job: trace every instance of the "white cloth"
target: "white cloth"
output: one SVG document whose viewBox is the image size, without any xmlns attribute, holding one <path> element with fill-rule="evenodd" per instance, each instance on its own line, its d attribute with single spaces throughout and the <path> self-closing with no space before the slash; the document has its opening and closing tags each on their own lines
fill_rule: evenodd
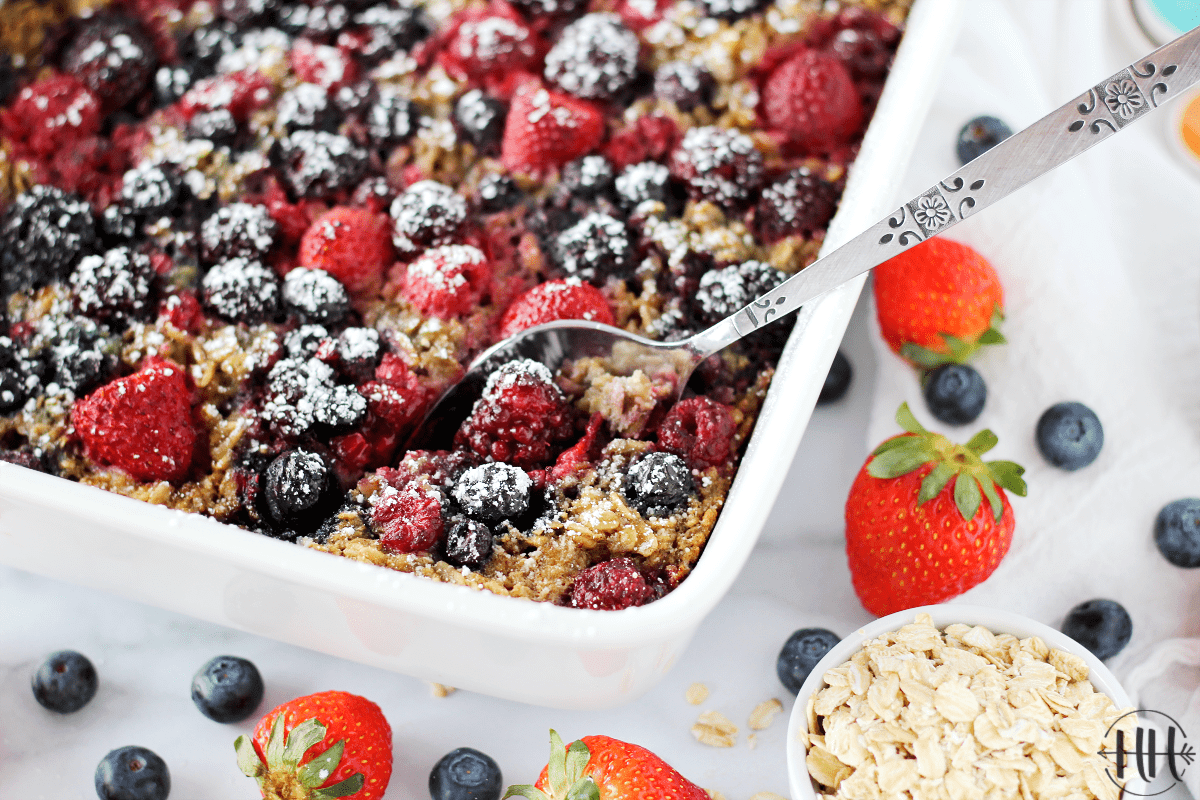
<svg viewBox="0 0 1200 800">
<path fill-rule="evenodd" d="M 963 595 L 962 601 L 1004 606 L 1057 627 L 1074 604 L 1098 597 L 1116 599 L 1130 611 L 1134 625 L 1132 642 L 1108 664 L 1144 706 L 1179 715 L 1187 733 L 1200 734 L 1200 699 L 1189 701 L 1200 672 L 1167 668 L 1174 661 L 1200 667 L 1200 641 L 1166 641 L 1200 634 L 1200 571 L 1172 567 L 1155 548 L 1152 529 L 1158 509 L 1174 499 L 1200 495 L 1200 262 L 1196 248 L 1200 203 L 1200 174 L 1178 159 L 1167 141 L 1171 109 L 1166 108 L 952 230 L 946 237 L 970 244 L 990 259 L 1004 282 L 1007 344 L 985 349 L 974 363 L 988 384 L 988 402 L 977 424 L 956 429 L 934 421 L 921 397 L 917 374 L 875 337 L 879 366 L 868 440 L 876 443 L 898 431 L 893 414 L 905 400 L 925 425 L 963 440 L 979 428 L 992 428 L 1001 442 L 989 456 L 1024 464 L 1030 495 L 1013 499 L 1017 525 L 1011 550 L 990 580 Z M 1142 56 L 1120 28 L 1114 0 L 970 0 L 971 8 L 904 184 L 903 200 L 918 194 L 955 169 L 954 142 L 963 122 L 979 114 L 994 114 L 1019 130 Z M 1058 471 L 1041 457 L 1034 443 L 1035 421 L 1048 406 L 1063 400 L 1079 400 L 1095 410 L 1104 427 L 1104 447 L 1096 463 L 1075 472 Z M 1200 797 L 1200 768 L 1185 775 L 1193 796 Z"/>
</svg>

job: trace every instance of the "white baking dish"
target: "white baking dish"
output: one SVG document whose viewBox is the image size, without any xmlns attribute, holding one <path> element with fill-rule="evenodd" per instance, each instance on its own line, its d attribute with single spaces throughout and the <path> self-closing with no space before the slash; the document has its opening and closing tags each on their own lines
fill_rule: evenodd
<svg viewBox="0 0 1200 800">
<path fill-rule="evenodd" d="M 802 309 L 720 519 L 695 570 L 675 592 L 648 606 L 617 612 L 582 611 L 502 597 L 333 557 L 193 515 L 158 507 L 0 462 L 0 562 L 36 573 L 108 591 L 160 607 L 435 682 L 520 701 L 564 708 L 603 708 L 627 703 L 658 681 L 678 658 L 703 618 L 726 593 L 752 549 L 782 483 L 863 283 L 861 277 Z M 837 245 L 894 209 L 895 193 L 957 29 L 961 0 L 916 0 L 892 73 L 829 232 L 826 250 Z"/>
</svg>

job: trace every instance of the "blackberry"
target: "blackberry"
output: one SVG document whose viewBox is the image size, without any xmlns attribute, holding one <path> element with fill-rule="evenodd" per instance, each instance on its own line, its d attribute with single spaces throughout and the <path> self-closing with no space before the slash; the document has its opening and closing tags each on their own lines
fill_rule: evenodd
<svg viewBox="0 0 1200 800">
<path fill-rule="evenodd" d="M 115 247 L 128 244 L 138 237 L 139 227 L 139 216 L 118 204 L 113 204 L 103 210 L 98 221 L 98 228 L 102 244 L 107 247 Z"/>
<path fill-rule="evenodd" d="M 689 196 L 698 201 L 706 200 L 728 209 L 742 204 L 758 190 L 763 178 L 763 157 L 750 137 L 735 130 L 706 126 L 689 129 L 671 158 L 671 172 L 686 185 Z"/>
<path fill-rule="evenodd" d="M 203 304 L 211 311 L 229 321 L 256 324 L 273 319 L 279 310 L 279 286 L 274 272 L 257 261 L 239 257 L 226 260 L 213 267 L 206 273 L 201 282 Z"/>
<path fill-rule="evenodd" d="M 506 121 L 507 105 L 501 101 L 487 96 L 482 90 L 474 89 L 462 95 L 456 102 L 453 113 L 454 123 L 461 136 L 482 153 L 494 154 L 498 152 Z"/>
<path fill-rule="evenodd" d="M 205 77 L 213 73 L 221 59 L 238 50 L 237 27 L 225 22 L 201 26 L 195 29 L 182 48 L 187 58 L 186 62 L 193 71 L 193 78 Z"/>
<path fill-rule="evenodd" d="M 443 756 L 434 766 L 429 777 L 429 790 L 432 800 L 498 800 L 503 792 L 503 781 L 500 767 L 492 757 L 468 747 L 460 747 Z"/>
<path fill-rule="evenodd" d="M 95 220 L 89 205 L 76 195 L 69 195 L 54 187 L 37 185 L 19 195 L 0 218 L 0 297 L 14 292 L 39 288 L 51 282 L 65 279 L 82 257 L 99 249 Z"/>
<path fill-rule="evenodd" d="M 661 99 L 671 102 L 682 111 L 690 111 L 700 106 L 706 106 L 711 103 L 716 87 L 716 80 L 708 70 L 703 67 L 688 62 L 674 61 L 663 64 L 654 73 L 654 94 Z"/>
<path fill-rule="evenodd" d="M 993 116 L 984 115 L 970 120 L 960 131 L 956 146 L 956 151 L 960 162 L 964 165 L 978 157 L 1012 135 L 1012 130 L 1005 122 Z"/>
<path fill-rule="evenodd" d="M 797 235 L 809 238 L 825 230 L 836 209 L 839 195 L 836 186 L 812 173 L 808 168 L 801 167 L 786 174 L 764 189 L 756 206 L 754 220 L 760 234 L 766 240 L 772 243 L 789 236 Z"/>
<path fill-rule="evenodd" d="M 106 108 L 110 111 L 124 106 L 141 94 L 148 86 L 157 66 L 156 52 L 152 41 L 137 20 L 120 16 L 101 15 L 85 22 L 64 52 L 62 63 L 64 71 L 73 75 L 101 98 Z"/>
<path fill-rule="evenodd" d="M 196 73 L 186 66 L 168 66 L 160 66 L 154 75 L 154 99 L 156 107 L 165 107 L 176 102 L 186 94 L 196 79 Z"/>
<path fill-rule="evenodd" d="M 261 260 L 268 255 L 275 243 L 280 228 L 264 206 L 245 203 L 234 203 L 223 207 L 203 222 L 200 228 L 201 254 L 206 263 L 214 263 L 232 258 L 240 258 Z"/>
<path fill-rule="evenodd" d="M 686 507 L 689 497 L 695 494 L 696 489 L 688 463 L 673 453 L 655 452 L 642 457 L 630 468 L 622 485 L 621 491 L 629 505 L 645 517 L 665 518 Z"/>
<path fill-rule="evenodd" d="M 829 651 L 841 641 L 841 637 L 826 629 L 818 628 L 805 628 L 793 632 L 785 642 L 777 658 L 776 669 L 777 675 L 786 689 L 794 695 L 798 693 L 816 665 Z"/>
<path fill-rule="evenodd" d="M 351 205 L 358 207 L 367 207 L 376 212 L 386 209 L 393 200 L 395 196 L 386 179 L 381 176 L 373 176 L 365 178 L 354 191 L 351 198 Z"/>
<path fill-rule="evenodd" d="M 233 23 L 239 28 L 249 27 L 251 23 L 265 23 L 273 20 L 275 13 L 279 10 L 280 4 L 277 0 L 218 0 L 214 3 L 216 12 L 220 17 Z"/>
<path fill-rule="evenodd" d="M 492 173 L 485 176 L 479 181 L 477 202 L 481 211 L 485 213 L 493 213 L 510 208 L 521 200 L 522 193 L 514 180 L 506 175 Z"/>
<path fill-rule="evenodd" d="M 697 317 L 706 324 L 714 324 L 738 311 L 751 301 L 783 282 L 787 276 L 770 265 L 759 261 L 747 261 L 742 264 L 709 271 L 702 276 L 693 302 Z"/>
<path fill-rule="evenodd" d="M 264 698 L 265 688 L 261 675 L 255 665 L 247 659 L 234 656 L 218 656 L 205 663 L 194 675 L 191 686 L 191 698 L 202 714 L 212 720 L 222 723 L 239 722 L 250 717 Z"/>
<path fill-rule="evenodd" d="M 359 52 L 362 58 L 370 65 L 390 57 L 399 52 L 406 51 L 429 35 L 432 29 L 417 5 L 409 0 L 403 0 L 396 5 L 382 4 L 365 9 L 354 17 L 354 22 L 361 27 L 367 36 L 367 41 Z"/>
<path fill-rule="evenodd" d="M 546 79 L 568 93 L 584 99 L 599 100 L 610 99 L 630 85 L 636 75 L 639 47 L 638 37 L 623 24 L 617 15 L 609 13 L 590 13 L 567 26 L 562 32 L 558 41 L 546 55 L 544 75 Z"/>
<path fill-rule="evenodd" d="M 351 21 L 351 11 L 342 3 L 308 5 L 301 2 L 282 6 L 278 14 L 278 25 L 285 32 L 296 37 L 303 37 L 318 42 L 327 44 L 336 39 L 338 33 L 342 32 Z"/>
<path fill-rule="evenodd" d="M 64 316 L 45 320 L 36 337 L 42 346 L 37 354 L 45 367 L 41 377 L 44 386 L 55 384 L 81 397 L 102 384 L 116 369 L 116 351 L 120 341 L 112 339 L 106 330 L 89 318 Z"/>
<path fill-rule="evenodd" d="M 65 650 L 51 653 L 32 675 L 32 688 L 35 699 L 44 708 L 62 714 L 73 713 L 84 707 L 94 696 L 98 687 L 98 677 L 93 664 L 87 657 L 75 651 Z"/>
<path fill-rule="evenodd" d="M 145 163 L 124 173 L 121 190 L 121 198 L 123 206 L 130 211 L 148 218 L 157 218 L 170 213 L 180 199 L 182 188 L 182 183 L 177 173 L 169 167 Z"/>
<path fill-rule="evenodd" d="M 700 0 L 700 4 L 709 17 L 731 21 L 756 13 L 769 5 L 770 0 Z"/>
<path fill-rule="evenodd" d="M 834 403 L 844 397 L 850 386 L 853 375 L 852 365 L 840 348 L 836 354 L 821 388 L 817 404 L 822 405 Z"/>
<path fill-rule="evenodd" d="M 126 746 L 108 753 L 97 767 L 94 779 L 95 788 L 100 800 L 166 800 L 169 794 L 171 782 L 168 767 L 161 757 L 149 749 L 137 746 Z"/>
<path fill-rule="evenodd" d="M 356 383 L 365 383 L 373 378 L 375 369 L 382 355 L 382 346 L 379 332 L 373 328 L 359 327 L 348 327 L 341 332 L 337 338 L 336 347 L 341 371 Z"/>
<path fill-rule="evenodd" d="M 939 421 L 953 425 L 964 425 L 974 422 L 982 412 L 987 399 L 987 387 L 981 375 L 973 368 L 965 364 L 949 363 L 938 366 L 925 377 L 922 390 L 929 411 Z"/>
<path fill-rule="evenodd" d="M 528 510 L 533 483 L 525 470 L 508 464 L 492 462 L 465 470 L 456 480 L 452 494 L 467 517 L 489 523 L 520 517 Z"/>
<path fill-rule="evenodd" d="M 147 317 L 152 308 L 151 295 L 155 272 L 149 257 L 125 247 L 108 250 L 103 256 L 91 255 L 82 259 L 70 278 L 76 309 L 83 314 L 119 329 L 127 326 L 129 322 Z"/>
<path fill-rule="evenodd" d="M 642 202 L 655 201 L 661 202 L 668 207 L 668 213 L 678 209 L 680 204 L 674 194 L 668 167 L 653 161 L 646 161 L 627 166 L 615 182 L 616 193 L 621 204 L 627 211 L 634 211 Z"/>
<path fill-rule="evenodd" d="M 343 85 L 337 88 L 332 97 L 334 106 L 344 115 L 360 114 L 364 112 L 377 97 L 376 85 L 370 79 L 364 79 L 355 82 Z"/>
<path fill-rule="evenodd" d="M 321 324 L 304 324 L 287 334 L 284 340 L 284 348 L 288 356 L 295 358 L 306 359 L 315 355 L 322 341 L 329 338 L 329 331 Z"/>
<path fill-rule="evenodd" d="M 262 409 L 262 416 L 280 432 L 288 436 L 300 436 L 318 425 L 336 429 L 350 428 L 362 422 L 367 412 L 367 400 L 352 386 L 335 384 L 336 375 L 333 368 L 314 358 L 288 357 L 277 362 L 268 374 L 267 390 Z"/>
<path fill-rule="evenodd" d="M 276 525 L 302 534 L 316 530 L 328 515 L 336 509 L 339 499 L 336 491 L 333 471 L 321 455 L 301 448 L 285 452 L 272 461 L 265 474 L 264 498 L 269 516 Z"/>
<path fill-rule="evenodd" d="M 492 556 L 494 538 L 491 529 L 481 522 L 467 518 L 458 518 L 452 522 L 445 535 L 444 546 L 445 560 L 452 564 L 474 568 L 482 567 Z"/>
<path fill-rule="evenodd" d="M 301 268 L 292 269 L 284 278 L 281 295 L 285 309 L 296 316 L 303 323 L 316 323 L 322 325 L 335 324 L 345 317 L 350 307 L 349 296 L 344 286 L 335 278 L 324 270 Z"/>
<path fill-rule="evenodd" d="M 369 106 L 365 119 L 366 130 L 371 142 L 377 147 L 389 148 L 408 140 L 416 131 L 416 114 L 413 104 L 407 99 L 394 95 L 382 95 Z"/>
<path fill-rule="evenodd" d="M 857 81 L 881 80 L 886 74 L 900 37 L 900 30 L 880 15 L 858 8 L 851 8 L 841 12 L 834 21 L 838 29 L 828 47 L 845 65 Z"/>
<path fill-rule="evenodd" d="M 8 103 L 15 92 L 17 87 L 17 73 L 12 64 L 11 58 L 7 56 L 0 58 L 0 105 Z"/>
<path fill-rule="evenodd" d="M 394 200 L 390 209 L 394 225 L 393 241 L 398 251 L 405 255 L 414 255 L 430 247 L 449 243 L 467 217 L 466 201 L 450 187 L 432 180 L 424 180 L 413 184 Z"/>
<path fill-rule="evenodd" d="M 1036 424 L 1035 439 L 1039 450 L 1049 463 L 1064 470 L 1073 471 L 1088 466 L 1097 458 L 1102 448 L 1104 439 L 1103 428 L 1095 412 L 1080 402 L 1063 402 L 1050 407 L 1041 416 Z"/>
<path fill-rule="evenodd" d="M 188 124 L 187 133 L 190 138 L 210 140 L 215 146 L 233 146 L 237 138 L 239 131 L 237 120 L 230 111 L 222 108 L 210 111 L 202 111 L 195 114 Z"/>
<path fill-rule="evenodd" d="M 8 337 L 0 336 L 0 415 L 8 415 L 20 408 L 28 398 L 26 386 L 26 379 L 22 369 L 22 361 L 19 356 L 19 349 Z"/>
<path fill-rule="evenodd" d="M 1118 654 L 1131 640 L 1133 623 L 1128 611 L 1116 601 L 1105 599 L 1094 599 L 1075 606 L 1068 614 L 1061 628 L 1062 632 L 1089 650 L 1100 660 L 1104 661 Z"/>
<path fill-rule="evenodd" d="M 294 195 L 305 198 L 326 198 L 339 191 L 351 189 L 363 178 L 368 166 L 368 152 L 354 145 L 347 137 L 322 131 L 301 130 L 293 133 L 278 142 L 273 152 L 275 161 L 280 167 L 285 182 Z"/>
<path fill-rule="evenodd" d="M 328 94 L 325 88 L 311 83 L 302 83 L 280 95 L 276 107 L 276 122 L 290 133 L 302 129 L 313 129 L 330 130 L 336 123 L 335 109 L 330 104 Z"/>
<path fill-rule="evenodd" d="M 1200 498 L 1185 498 L 1169 503 L 1160 510 L 1155 520 L 1154 529 L 1155 542 L 1162 555 L 1173 565 L 1185 568 L 1194 568 L 1200 566 Z"/>
<path fill-rule="evenodd" d="M 575 16 L 585 9 L 587 5 L 587 0 L 513 0 L 513 5 L 532 18 L 567 18 Z"/>
<path fill-rule="evenodd" d="M 612 164 L 605 157 L 598 155 L 590 155 L 569 163 L 563 168 L 558 186 L 559 190 L 581 200 L 588 201 L 610 193 L 614 185 L 614 176 Z"/>
<path fill-rule="evenodd" d="M 600 284 L 610 275 L 623 277 L 631 273 L 636 265 L 636 253 L 633 241 L 624 222 L 602 213 L 594 212 L 556 236 L 553 253 L 558 266 L 569 275 Z"/>
</svg>

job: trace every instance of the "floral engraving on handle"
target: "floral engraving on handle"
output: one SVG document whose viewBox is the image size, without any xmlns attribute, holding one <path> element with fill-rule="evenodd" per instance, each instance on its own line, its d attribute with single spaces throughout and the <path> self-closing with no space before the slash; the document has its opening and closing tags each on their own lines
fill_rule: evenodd
<svg viewBox="0 0 1200 800">
<path fill-rule="evenodd" d="M 1157 66 L 1152 62 L 1147 61 L 1123 70 L 1090 90 L 1086 97 L 1077 107 L 1082 118 L 1076 120 L 1067 127 L 1070 132 L 1078 132 L 1086 126 L 1094 134 L 1101 134 L 1106 128 L 1110 132 L 1115 132 L 1148 112 L 1158 105 L 1158 95 L 1169 92 L 1169 86 L 1161 79 L 1149 88 L 1149 98 L 1143 91 L 1135 77 L 1145 80 L 1153 77 L 1157 74 L 1163 79 L 1177 72 L 1177 65 L 1168 65 L 1159 73 Z M 1095 117 L 1088 121 L 1095 111 Z"/>
<path fill-rule="evenodd" d="M 938 188 L 934 187 L 907 204 L 908 208 L 914 219 L 921 228 L 926 238 L 934 235 L 941 230 L 953 224 L 957 219 L 948 202 Z"/>
</svg>

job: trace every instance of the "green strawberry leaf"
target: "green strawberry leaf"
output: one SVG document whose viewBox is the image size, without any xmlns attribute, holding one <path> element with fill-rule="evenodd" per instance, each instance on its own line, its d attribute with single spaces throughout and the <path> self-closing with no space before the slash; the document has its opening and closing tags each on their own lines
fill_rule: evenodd
<svg viewBox="0 0 1200 800">
<path fill-rule="evenodd" d="M 981 345 L 989 345 L 1006 344 L 1007 340 L 1000 331 L 994 328 L 989 328 L 979 337 L 978 342 Z"/>
<path fill-rule="evenodd" d="M 991 461 L 985 463 L 996 483 L 1017 496 L 1025 497 L 1027 493 L 1027 485 L 1022 476 L 1025 470 L 1022 466 L 1010 461 Z"/>
<path fill-rule="evenodd" d="M 305 721 L 293 728 L 287 738 L 286 746 L 282 755 L 282 763 L 290 769 L 295 770 L 306 751 L 324 739 L 326 732 L 326 727 L 318 720 L 314 718 Z"/>
<path fill-rule="evenodd" d="M 937 352 L 912 343 L 904 343 L 901 348 L 900 355 L 911 363 L 926 370 L 931 370 L 950 360 L 946 354 Z"/>
<path fill-rule="evenodd" d="M 286 742 L 284 730 L 285 723 L 284 714 L 280 713 L 274 720 L 269 736 L 266 750 L 267 764 L 269 768 L 282 768 Z"/>
<path fill-rule="evenodd" d="M 877 456 L 894 448 L 906 446 L 911 442 L 911 437 L 905 436 L 898 436 L 887 440 L 882 443 L 872 452 L 871 456 Z"/>
<path fill-rule="evenodd" d="M 560 736 L 555 730 L 550 729 L 550 743 L 551 747 L 547 770 L 548 784 L 554 796 L 558 797 L 565 793 L 566 789 L 569 785 L 566 772 L 566 748 Z"/>
<path fill-rule="evenodd" d="M 902 429 L 909 433 L 918 435 L 929 433 L 919 422 L 912 413 L 906 401 L 905 402 L 900 405 L 897 411 L 895 419 Z"/>
<path fill-rule="evenodd" d="M 984 429 L 975 434 L 965 446 L 970 451 L 976 455 L 981 455 L 995 447 L 998 442 L 998 437 L 989 429 Z"/>
<path fill-rule="evenodd" d="M 313 791 L 310 797 L 314 800 L 331 800 L 352 795 L 360 791 L 365 783 L 365 777 L 360 773 L 356 773 L 340 782 L 329 787 Z"/>
<path fill-rule="evenodd" d="M 947 333 L 941 333 L 944 342 L 945 342 L 950 353 L 950 357 L 948 360 L 957 363 L 964 363 L 977 348 L 975 344 L 951 335 Z"/>
<path fill-rule="evenodd" d="M 918 496 L 918 504 L 924 504 L 938 495 L 956 473 L 955 467 L 945 462 L 939 464 L 923 479 Z"/>
<path fill-rule="evenodd" d="M 552 800 L 546 794 L 532 785 L 515 785 L 509 787 L 501 800 L 505 800 L 512 797 L 522 797 L 528 800 Z"/>
<path fill-rule="evenodd" d="M 989 475 L 984 475 L 979 481 L 983 492 L 987 499 L 993 513 L 994 520 L 998 523 L 1001 521 L 1003 513 L 1003 504 L 995 488 L 995 484 Z"/>
<path fill-rule="evenodd" d="M 891 449 L 871 460 L 867 470 L 868 474 L 875 478 L 886 479 L 896 478 L 914 471 L 933 460 L 934 456 L 928 446 L 923 440 L 916 438 L 910 438 L 911 445 L 907 447 L 899 447 Z"/>
<path fill-rule="evenodd" d="M 297 773 L 298 780 L 307 788 L 315 788 L 326 782 L 337 768 L 342 758 L 345 747 L 345 740 L 340 740 L 301 767 Z"/>
<path fill-rule="evenodd" d="M 598 787 L 592 778 L 589 776 L 573 784 L 570 790 L 566 795 L 565 800 L 601 800 Z"/>
<path fill-rule="evenodd" d="M 964 520 L 972 520 L 981 505 L 982 497 L 977 480 L 972 476 L 960 473 L 955 480 L 954 496 L 955 504 Z"/>
<path fill-rule="evenodd" d="M 566 752 L 565 767 L 566 781 L 572 785 L 579 781 L 584 775 L 584 771 L 590 759 L 590 752 L 585 744 L 580 740 L 573 741 Z"/>
<path fill-rule="evenodd" d="M 239 768 L 246 776 L 256 778 L 261 785 L 266 768 L 254 747 L 249 737 L 240 734 L 234 744 Z"/>
</svg>

